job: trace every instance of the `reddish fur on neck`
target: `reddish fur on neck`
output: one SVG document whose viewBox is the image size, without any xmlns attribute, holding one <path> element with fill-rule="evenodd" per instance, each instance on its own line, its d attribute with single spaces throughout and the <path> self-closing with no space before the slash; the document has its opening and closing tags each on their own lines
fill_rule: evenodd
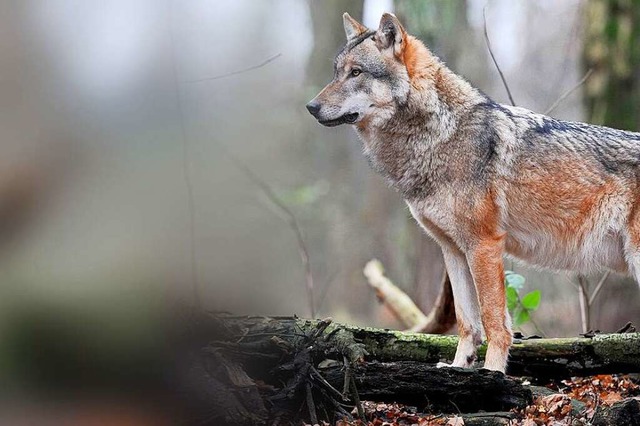
<svg viewBox="0 0 640 426">
<path fill-rule="evenodd" d="M 421 80 L 429 79 L 433 80 L 435 72 L 440 65 L 439 61 L 424 45 L 421 41 L 410 35 L 406 35 L 401 58 L 406 67 L 410 79 L 413 85 L 421 86 Z"/>
<path fill-rule="evenodd" d="M 419 90 L 429 87 L 434 87 L 443 101 L 452 105 L 459 105 L 464 103 L 471 88 L 466 81 L 457 76 L 452 72 L 435 56 L 430 51 L 421 41 L 410 35 L 406 35 L 401 58 L 406 67 L 412 86 Z"/>
</svg>

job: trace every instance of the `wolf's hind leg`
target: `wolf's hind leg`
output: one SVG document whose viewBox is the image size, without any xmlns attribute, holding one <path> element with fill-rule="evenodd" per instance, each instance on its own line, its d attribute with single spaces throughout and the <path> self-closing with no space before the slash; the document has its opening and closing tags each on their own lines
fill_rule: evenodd
<svg viewBox="0 0 640 426">
<path fill-rule="evenodd" d="M 481 322 L 478 298 L 467 261 L 463 253 L 453 248 L 443 247 L 443 252 L 446 269 L 450 276 L 454 300 L 459 340 L 454 360 L 451 366 L 467 368 L 472 366 L 476 358 L 477 347 L 481 342 Z"/>
<path fill-rule="evenodd" d="M 640 284 L 640 206 L 636 206 L 631 216 L 629 221 L 627 233 L 624 237 L 624 246 L 625 256 L 628 266 L 629 274 L 633 276 L 639 286 Z"/>
</svg>

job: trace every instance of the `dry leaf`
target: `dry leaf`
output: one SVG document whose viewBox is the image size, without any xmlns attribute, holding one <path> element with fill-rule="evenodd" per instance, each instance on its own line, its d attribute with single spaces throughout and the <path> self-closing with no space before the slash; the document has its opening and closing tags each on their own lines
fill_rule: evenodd
<svg viewBox="0 0 640 426">
<path fill-rule="evenodd" d="M 465 423 L 464 422 L 463 418 L 459 416 L 453 416 L 455 417 L 451 417 L 446 424 L 446 426 L 464 426 Z"/>
</svg>

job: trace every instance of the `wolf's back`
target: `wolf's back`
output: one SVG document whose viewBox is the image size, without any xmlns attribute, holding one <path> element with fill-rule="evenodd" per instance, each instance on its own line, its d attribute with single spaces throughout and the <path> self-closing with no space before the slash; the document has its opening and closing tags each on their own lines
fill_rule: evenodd
<svg viewBox="0 0 640 426">
<path fill-rule="evenodd" d="M 640 173 L 640 133 L 616 129 L 598 125 L 561 120 L 520 108 L 494 104 L 493 109 L 514 123 L 515 141 L 524 158 L 535 159 L 572 161 L 579 159 L 590 162 L 598 170 L 606 174 L 634 177 L 638 177 Z"/>
</svg>

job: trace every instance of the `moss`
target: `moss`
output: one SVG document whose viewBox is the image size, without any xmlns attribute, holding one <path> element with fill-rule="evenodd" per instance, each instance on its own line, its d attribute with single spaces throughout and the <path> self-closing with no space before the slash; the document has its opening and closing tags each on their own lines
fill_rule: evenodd
<svg viewBox="0 0 640 426">
<path fill-rule="evenodd" d="M 636 371 L 640 363 L 640 333 L 597 335 L 592 338 L 571 338 L 535 339 L 515 342 L 511 349 L 510 373 L 517 375 L 532 375 L 540 377 L 559 377 L 584 373 Z M 343 348 L 351 345 L 356 351 L 364 349 L 369 353 L 364 359 L 374 359 L 387 362 L 409 360 L 433 363 L 443 360 L 451 361 L 454 357 L 458 341 L 457 336 L 443 335 L 432 335 L 366 327 L 359 327 L 337 324 L 332 324 L 325 330 L 325 335 L 338 339 Z M 296 320 L 296 326 L 299 330 L 306 331 L 318 325 L 317 321 Z M 486 345 L 482 345 L 478 351 L 478 359 L 483 360 L 486 353 Z"/>
<path fill-rule="evenodd" d="M 640 348 L 640 334 L 636 333 L 629 333 L 627 334 L 619 334 L 597 335 L 593 337 L 594 349 L 595 355 L 606 361 L 612 362 L 629 363 L 640 363 L 640 355 L 637 348 Z"/>
</svg>

